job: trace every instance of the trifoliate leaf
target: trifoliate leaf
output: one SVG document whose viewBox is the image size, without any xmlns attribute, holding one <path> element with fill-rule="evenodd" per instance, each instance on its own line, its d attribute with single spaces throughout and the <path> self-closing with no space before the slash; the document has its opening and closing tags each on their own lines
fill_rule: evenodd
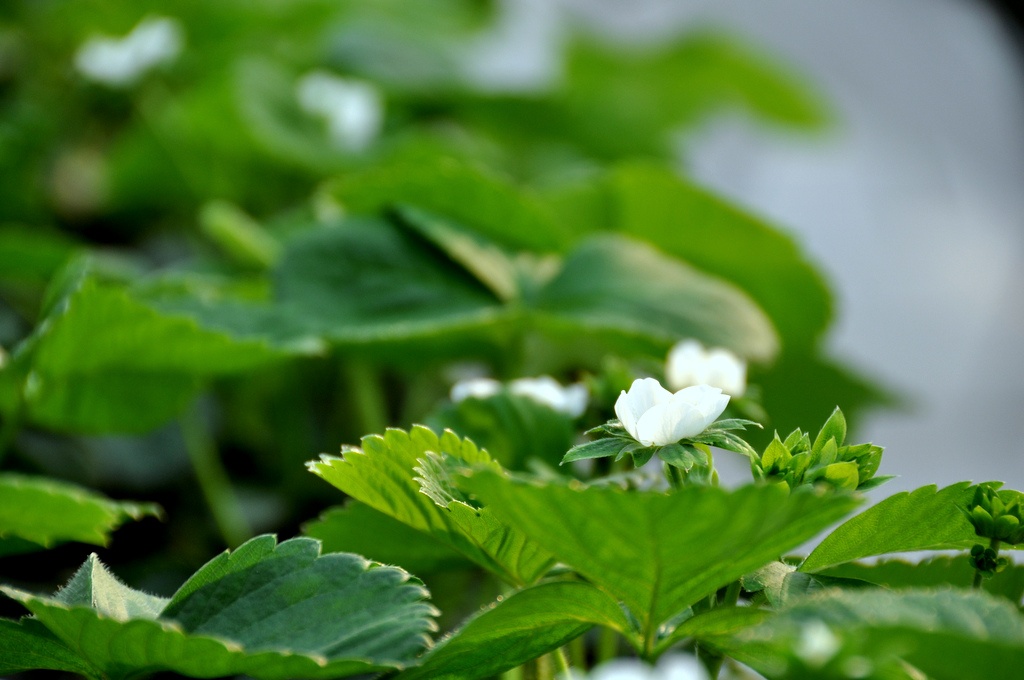
<svg viewBox="0 0 1024 680">
<path fill-rule="evenodd" d="M 495 472 L 478 471 L 462 483 L 500 517 L 594 583 L 621 599 L 636 617 L 647 640 L 653 640 L 658 627 L 696 601 L 799 544 L 851 510 L 859 501 L 848 496 L 826 495 L 807 490 L 792 494 L 775 486 L 748 486 L 731 492 L 715 487 L 685 487 L 671 494 L 653 492 L 627 493 L 618 489 L 549 483 L 542 485 L 508 479 Z"/>
</svg>

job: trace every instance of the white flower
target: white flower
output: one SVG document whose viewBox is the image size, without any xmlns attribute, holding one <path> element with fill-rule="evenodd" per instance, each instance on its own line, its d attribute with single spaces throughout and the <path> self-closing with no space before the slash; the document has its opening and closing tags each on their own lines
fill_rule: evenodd
<svg viewBox="0 0 1024 680">
<path fill-rule="evenodd" d="M 532 378 L 522 378 L 511 381 L 508 385 L 508 391 L 512 394 L 528 398 L 552 409 L 575 418 L 579 416 L 585 411 L 589 398 L 586 386 L 578 383 L 564 387 L 549 375 Z M 450 397 L 453 402 L 457 403 L 469 397 L 484 399 L 498 394 L 502 388 L 502 382 L 489 378 L 475 377 L 456 382 L 451 389 Z"/>
<path fill-rule="evenodd" d="M 132 84 L 153 67 L 172 61 L 180 53 L 183 43 L 183 31 L 179 22 L 173 19 L 164 17 L 152 17 L 143 20 L 122 38 L 98 37 L 89 38 L 75 54 L 75 67 L 84 76 L 94 81 L 113 87 L 125 87 Z"/>
<path fill-rule="evenodd" d="M 450 391 L 450 398 L 452 402 L 458 403 L 469 397 L 480 399 L 484 399 L 498 394 L 501 390 L 502 386 L 500 382 L 490 378 L 476 377 L 458 381 L 454 384 Z"/>
<path fill-rule="evenodd" d="M 705 385 L 691 386 L 672 394 L 653 378 L 635 379 L 628 392 L 622 391 L 613 408 L 622 425 L 631 436 L 645 446 L 665 446 L 701 433 L 722 414 L 730 398 L 718 388 Z"/>
<path fill-rule="evenodd" d="M 588 404 L 589 396 L 586 386 L 579 382 L 565 387 L 550 376 L 542 376 L 533 378 L 522 378 L 512 381 L 509 385 L 509 391 L 514 394 L 527 397 L 573 418 L 579 417 L 585 410 Z"/>
<path fill-rule="evenodd" d="M 662 658 L 654 668 L 637 659 L 613 659 L 593 669 L 589 675 L 573 673 L 573 680 L 708 680 L 708 673 L 693 655 L 673 654 Z"/>
<path fill-rule="evenodd" d="M 746 389 L 746 363 L 732 352 L 723 348 L 706 349 L 696 340 L 684 340 L 673 346 L 668 354 L 666 370 L 666 382 L 671 389 L 678 390 L 688 386 L 704 384 L 719 388 L 725 393 L 734 397 L 742 396 Z"/>
<path fill-rule="evenodd" d="M 298 82 L 296 92 L 299 105 L 308 114 L 320 117 L 326 121 L 330 138 L 336 146 L 347 151 L 360 151 L 368 147 L 379 134 L 383 120 L 383 103 L 379 91 L 370 83 L 359 80 L 342 78 L 325 71 L 317 70 L 304 75 Z"/>
<path fill-rule="evenodd" d="M 801 629 L 800 636 L 795 649 L 796 654 L 806 662 L 815 667 L 821 667 L 834 657 L 841 647 L 841 642 L 827 625 L 823 621 L 815 620 L 804 625 Z"/>
</svg>

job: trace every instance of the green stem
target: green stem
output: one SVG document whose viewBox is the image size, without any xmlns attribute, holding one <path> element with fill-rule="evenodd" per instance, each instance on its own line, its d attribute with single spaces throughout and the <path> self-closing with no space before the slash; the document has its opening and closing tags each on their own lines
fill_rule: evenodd
<svg viewBox="0 0 1024 680">
<path fill-rule="evenodd" d="M 585 636 L 578 636 L 568 643 L 567 647 L 569 654 L 569 661 L 571 665 L 582 669 L 586 668 L 586 653 Z"/>
<path fill-rule="evenodd" d="M 599 632 L 596 653 L 596 665 L 617 657 L 618 652 L 618 636 L 615 630 L 610 628 L 602 627 Z"/>
<path fill-rule="evenodd" d="M 568 680 L 570 676 L 571 670 L 569 663 L 563 648 L 557 648 L 552 654 L 558 671 L 557 675 L 564 680 Z"/>
<path fill-rule="evenodd" d="M 342 378 L 352 400 L 361 433 L 376 433 L 383 434 L 389 423 L 384 393 L 380 381 L 380 376 L 369 363 L 357 360 L 347 360 L 342 366 Z"/>
<path fill-rule="evenodd" d="M 685 479 L 682 470 L 675 466 L 665 463 L 665 474 L 671 488 L 676 489 L 681 489 L 685 483 Z"/>
<path fill-rule="evenodd" d="M 203 495 L 221 535 L 227 545 L 232 548 L 239 545 L 252 535 L 251 531 L 230 481 L 217 452 L 215 443 L 202 421 L 196 405 L 182 415 L 180 424 L 186 448 Z"/>
<path fill-rule="evenodd" d="M 737 604 L 741 590 L 741 583 L 737 580 L 728 585 L 721 604 L 727 606 L 734 606 Z"/>
</svg>

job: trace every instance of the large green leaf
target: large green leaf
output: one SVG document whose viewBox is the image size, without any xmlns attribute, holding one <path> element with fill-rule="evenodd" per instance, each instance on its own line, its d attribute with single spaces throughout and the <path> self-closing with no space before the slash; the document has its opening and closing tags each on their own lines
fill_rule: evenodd
<svg viewBox="0 0 1024 680">
<path fill-rule="evenodd" d="M 19 349 L 14 361 L 27 369 L 23 392 L 27 415 L 32 421 L 55 429 L 94 433 L 117 431 L 136 432 L 148 430 L 176 415 L 198 392 L 200 378 L 247 370 L 284 357 L 288 353 L 264 340 L 242 340 L 225 333 L 203 328 L 190 316 L 164 314 L 133 297 L 127 290 L 86 277 L 74 283 L 66 297 L 37 328 L 36 332 Z"/>
<path fill-rule="evenodd" d="M 87 664 L 35 619 L 26 618 L 19 622 L 0 618 L 0 673 L 10 673 L 35 669 L 62 671 L 75 673 L 88 677 L 98 678 L 96 670 Z"/>
<path fill-rule="evenodd" d="M 92 669 L 94 677 L 122 678 L 163 669 L 200 678 L 244 674 L 259 678 L 334 677 L 405 667 L 426 647 L 435 609 L 425 601 L 426 591 L 400 569 L 376 565 L 352 554 L 319 555 L 319 543 L 310 539 L 295 539 L 278 544 L 272 536 L 261 536 L 211 561 L 190 578 L 169 601 L 133 590 L 116 580 L 93 555 L 59 594 L 48 598 L 5 587 L 1 590 L 27 607 L 39 622 Z"/>
<path fill-rule="evenodd" d="M 589 584 L 578 582 L 553 582 L 538 585 L 520 591 L 487 608 L 443 640 L 424 659 L 420 666 L 406 670 L 398 676 L 399 680 L 472 680 L 494 676 L 559 647 L 598 624 L 627 635 L 634 634 L 619 605 L 605 593 Z"/>
<path fill-rule="evenodd" d="M 347 345 L 370 345 L 436 339 L 446 343 L 454 336 L 467 333 L 491 332 L 502 319 L 503 310 L 498 301 L 479 281 L 432 248 L 424 246 L 394 224 L 382 219 L 347 219 L 337 227 L 317 230 L 293 239 L 287 246 L 276 273 L 277 289 L 282 306 L 310 330 L 323 335 L 335 343 Z"/>
<path fill-rule="evenodd" d="M 973 528 L 958 507 L 964 508 L 973 497 L 973 489 L 970 482 L 962 482 L 939 490 L 933 485 L 894 495 L 865 510 L 838 527 L 816 547 L 799 568 L 805 572 L 816 572 L 831 566 L 871 556 L 920 550 L 965 549 L 980 541 Z"/>
<path fill-rule="evenodd" d="M 547 571 L 553 561 L 550 554 L 518 531 L 497 518 L 490 507 L 479 508 L 453 497 L 442 498 L 446 491 L 435 492 L 434 487 L 440 481 L 430 473 L 431 461 L 427 454 L 448 456 L 464 463 L 495 466 L 486 452 L 478 449 L 470 440 L 463 440 L 449 430 L 439 437 L 427 427 L 415 426 L 408 432 L 391 428 L 383 436 L 373 435 L 362 438 L 361 448 L 343 447 L 342 457 L 322 456 L 321 460 L 309 463 L 310 470 L 355 499 L 443 542 L 512 585 L 531 584 Z"/>
<path fill-rule="evenodd" d="M 733 607 L 719 606 L 688 618 L 678 625 L 667 630 L 662 636 L 655 651 L 659 656 L 680 641 L 690 639 L 714 645 L 719 640 L 732 638 L 747 630 L 763 623 L 774 615 L 770 610 L 749 606 Z"/>
<path fill-rule="evenodd" d="M 708 487 L 688 487 L 671 494 L 656 492 L 629 493 L 618 489 L 549 483 L 543 485 L 509 479 L 493 471 L 479 471 L 463 484 L 486 503 L 493 512 L 555 555 L 561 561 L 623 601 L 640 621 L 648 651 L 653 648 L 658 627 L 703 597 L 795 547 L 854 508 L 858 500 L 846 495 L 825 495 L 805 490 L 791 495 L 778 486 L 748 486 L 732 491 Z"/>
<path fill-rule="evenodd" d="M 758 630 L 741 633 L 729 651 L 770 677 L 776 677 L 784 671 L 786 654 L 808 625 L 817 622 L 824 623 L 844 644 L 857 643 L 860 655 L 898 655 L 936 680 L 989 677 L 1016 677 L 1024 663 L 1024 620 L 1017 608 L 1004 601 L 982 593 L 960 590 L 910 590 L 899 592 L 870 589 L 854 591 L 835 590 L 805 599 L 781 612 Z"/>
<path fill-rule="evenodd" d="M 976 572 L 966 554 L 952 556 L 937 556 L 917 563 L 896 559 L 888 559 L 870 563 L 845 563 L 823 570 L 822 575 L 859 580 L 894 589 L 949 586 L 965 588 L 971 584 Z M 1019 605 L 1024 595 L 1024 565 L 1011 564 L 1006 569 L 983 580 L 982 587 L 988 593 L 1004 597 Z"/>
<path fill-rule="evenodd" d="M 660 353 L 681 338 L 695 338 L 710 346 L 728 347 L 746 359 L 767 360 L 774 356 L 778 348 L 778 339 L 770 321 L 748 296 L 728 282 L 705 275 L 643 243 L 622 236 L 594 236 L 580 244 L 567 258 L 560 273 L 538 292 L 534 305 L 542 328 L 563 338 L 577 350 L 583 345 L 603 340 L 610 348 L 633 353 L 640 351 Z"/>
<path fill-rule="evenodd" d="M 399 204 L 417 207 L 471 228 L 495 242 L 516 249 L 551 251 L 560 250 L 567 242 L 564 232 L 545 210 L 537 199 L 497 176 L 451 159 L 385 166 L 345 175 L 330 185 L 331 194 L 341 202 L 347 211 L 358 214 L 373 214 Z"/>
<path fill-rule="evenodd" d="M 599 228 L 620 231 L 656 244 L 662 250 L 689 263 L 700 270 L 728 280 L 749 294 L 771 319 L 786 345 L 809 346 L 822 334 L 831 319 L 831 296 L 821 274 L 791 237 L 684 179 L 679 174 L 664 166 L 634 163 L 621 165 L 582 186 L 567 187 L 552 193 L 550 199 L 562 220 L 574 225 L 573 232 L 580 233 Z M 581 203 L 591 203 L 582 210 Z"/>
<path fill-rule="evenodd" d="M 107 545 L 111 532 L 128 520 L 137 520 L 147 516 L 160 516 L 161 512 L 158 506 L 148 503 L 116 502 L 75 485 L 44 478 L 33 478 L 12 473 L 0 474 L 0 539 L 20 539 L 38 547 L 49 547 L 61 542 L 76 541 L 98 545 Z"/>
<path fill-rule="evenodd" d="M 464 556 L 445 543 L 424 532 L 416 530 L 386 514 L 357 501 L 350 501 L 343 507 L 333 507 L 316 519 L 303 525 L 303 533 L 322 542 L 324 552 L 350 552 L 360 554 L 378 562 L 397 565 L 418 576 L 439 570 L 457 569 L 471 564 Z"/>
</svg>

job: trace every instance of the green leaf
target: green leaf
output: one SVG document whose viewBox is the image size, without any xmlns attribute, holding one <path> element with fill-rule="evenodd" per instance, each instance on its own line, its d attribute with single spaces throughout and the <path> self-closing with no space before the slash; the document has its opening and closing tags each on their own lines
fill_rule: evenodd
<svg viewBox="0 0 1024 680">
<path fill-rule="evenodd" d="M 189 579 L 169 601 L 132 590 L 112 577 L 93 555 L 59 594 L 48 598 L 5 587 L 0 590 L 28 608 L 42 625 L 93 669 L 91 675 L 118 678 L 164 670 L 199 677 L 245 674 L 270 680 L 294 677 L 331 678 L 408 666 L 427 644 L 435 610 L 425 601 L 426 591 L 399 568 L 378 566 L 356 555 L 335 553 L 320 556 L 318 542 L 303 538 L 277 543 L 272 536 L 260 536 L 214 559 Z"/>
<path fill-rule="evenodd" d="M 623 449 L 632 446 L 635 442 L 616 437 L 610 437 L 574 446 L 566 453 L 561 462 L 563 464 L 579 460 L 618 456 Z"/>
<path fill-rule="evenodd" d="M 933 485 L 894 495 L 869 508 L 838 527 L 816 547 L 799 568 L 805 572 L 816 572 L 831 566 L 870 556 L 919 550 L 964 549 L 978 542 L 973 528 L 958 508 L 965 507 L 973 497 L 974 490 L 970 482 L 962 482 L 939 490 Z"/>
<path fill-rule="evenodd" d="M 672 169 L 657 165 L 633 163 L 622 165 L 582 187 L 565 187 L 562 192 L 583 192 L 590 211 L 581 208 L 579 199 L 566 204 L 558 213 L 561 220 L 572 225 L 582 235 L 600 226 L 657 244 L 663 251 L 686 262 L 701 271 L 728 281 L 746 292 L 770 318 L 786 346 L 810 347 L 828 326 L 832 316 L 831 295 L 822 274 L 793 238 L 708 191 L 682 178 Z M 556 206 L 562 201 L 554 193 L 551 197 Z"/>
<path fill-rule="evenodd" d="M 815 439 L 812 448 L 812 454 L 816 457 L 822 453 L 825 446 L 830 439 L 834 439 L 836 448 L 842 447 L 845 440 L 847 429 L 846 421 L 841 410 L 837 406 L 829 418 L 824 424 Z"/>
<path fill-rule="evenodd" d="M 399 206 L 394 211 L 402 224 L 427 240 L 489 288 L 492 293 L 502 301 L 514 300 L 520 296 L 519 274 L 512 256 L 485 236 L 445 219 L 413 207 Z"/>
<path fill-rule="evenodd" d="M 864 587 L 870 584 L 861 581 L 838 577 L 809 574 L 797 571 L 795 567 L 779 561 L 774 561 L 749 574 L 744 576 L 742 580 L 744 589 L 750 592 L 763 592 L 769 603 L 774 607 L 782 607 L 810 594 L 829 588 L 839 587 L 852 588 Z"/>
<path fill-rule="evenodd" d="M 342 345 L 375 345 L 435 338 L 445 341 L 465 333 L 491 333 L 503 318 L 504 312 L 497 299 L 476 279 L 438 253 L 416 242 L 399 228 L 384 219 L 347 219 L 335 228 L 324 228 L 304 234 L 290 241 L 276 271 L 277 290 L 282 306 L 308 329 Z"/>
<path fill-rule="evenodd" d="M 880 656 L 894 653 L 936 680 L 972 677 L 1016 677 L 1024 660 L 1024 620 L 1017 608 L 1002 600 L 979 592 L 951 590 L 910 590 L 896 593 L 877 589 L 854 591 L 833 590 L 801 601 L 775 617 L 751 635 L 740 635 L 736 646 L 742 657 L 743 648 L 755 649 L 763 644 L 774 646 L 778 655 L 773 661 L 754 666 L 758 670 L 772 677 L 785 667 L 785 650 L 790 650 L 802 627 L 813 621 L 822 621 L 842 640 L 859 642 L 860 654 Z"/>
<path fill-rule="evenodd" d="M 424 658 L 422 665 L 406 670 L 398 676 L 398 680 L 472 680 L 494 676 L 559 647 L 596 625 L 601 625 L 628 636 L 634 634 L 616 601 L 600 590 L 588 584 L 579 582 L 551 582 L 524 589 L 490 606 L 447 637 Z"/>
<path fill-rule="evenodd" d="M 449 219 L 476 231 L 494 242 L 517 250 L 558 251 L 567 243 L 563 231 L 536 199 L 499 177 L 477 168 L 449 159 L 440 160 L 379 167 L 345 175 L 331 184 L 329 191 L 349 212 L 357 214 L 379 214 L 388 207 L 399 205 L 411 205 Z"/>
<path fill-rule="evenodd" d="M 688 618 L 670 631 L 665 632 L 659 640 L 656 649 L 656 654 L 661 654 L 680 641 L 691 638 L 701 643 L 714 645 L 716 641 L 723 638 L 728 639 L 739 634 L 745 630 L 763 623 L 773 615 L 771 611 L 754 607 L 717 607 Z"/>
<path fill-rule="evenodd" d="M 913 587 L 924 588 L 946 586 L 965 588 L 970 585 L 976 572 L 966 555 L 938 556 L 916 563 L 895 559 L 887 559 L 869 564 L 852 562 L 834 566 L 819 572 L 823 575 L 860 580 L 893 589 L 901 589 Z M 982 581 L 982 589 L 988 593 L 1006 598 L 1015 604 L 1019 604 L 1024 596 L 1024 565 L 1011 565 L 1007 568 Z"/>
<path fill-rule="evenodd" d="M 450 429 L 478 443 L 506 469 L 525 470 L 530 460 L 537 459 L 552 465 L 559 462 L 573 443 L 575 432 L 572 418 L 530 398 L 503 390 L 497 394 L 483 399 L 469 398 L 441 409 L 427 421 L 434 429 Z"/>
<path fill-rule="evenodd" d="M 373 435 L 362 438 L 362 449 L 343 447 L 342 457 L 325 456 L 308 464 L 310 471 L 359 501 L 419 531 L 425 532 L 511 584 L 524 585 L 536 581 L 553 563 L 551 555 L 521 533 L 497 518 L 490 507 L 478 508 L 454 498 L 442 507 L 424 493 L 423 466 L 428 453 L 445 455 L 468 464 L 494 465 L 486 452 L 480 450 L 469 440 L 463 440 L 448 430 L 440 437 L 424 426 L 414 426 L 409 433 L 391 428 L 383 436 Z"/>
<path fill-rule="evenodd" d="M 303 525 L 303 534 L 322 542 L 324 552 L 349 552 L 363 555 L 376 562 L 400 566 L 413 574 L 419 575 L 436 571 L 462 568 L 470 564 L 463 555 L 430 535 L 411 528 L 388 515 L 356 501 L 351 501 L 343 507 L 335 507 L 326 511 L 317 519 Z"/>
<path fill-rule="evenodd" d="M 287 353 L 265 341 L 237 339 L 226 333 L 205 329 L 189 316 L 164 314 L 136 299 L 123 288 L 101 284 L 89 277 L 77 281 L 66 298 L 19 348 L 15 361 L 29 367 L 23 394 L 28 416 L 34 422 L 54 429 L 87 433 L 146 431 L 171 419 L 198 393 L 200 378 L 248 370 L 285 357 Z"/>
<path fill-rule="evenodd" d="M 26 618 L 19 622 L 0 618 L 0 673 L 12 673 L 21 671 L 38 669 L 70 672 L 88 677 L 99 678 L 95 670 L 87 664 L 35 619 Z"/>
<path fill-rule="evenodd" d="M 701 598 L 803 542 L 854 507 L 857 501 L 851 497 L 800 492 L 791 495 L 779 487 L 748 486 L 732 491 L 708 487 L 686 487 L 670 495 L 656 492 L 628 493 L 612 488 L 533 484 L 504 478 L 495 472 L 478 471 L 463 484 L 500 516 L 589 580 L 621 599 L 640 621 L 647 640 L 651 641 L 658 626 Z"/>
<path fill-rule="evenodd" d="M 64 541 L 76 541 L 104 546 L 108 544 L 111 532 L 128 520 L 138 520 L 146 516 L 160 517 L 162 513 L 158 505 L 147 503 L 116 502 L 75 485 L 44 478 L 34 478 L 11 473 L 0 474 L 0 539 L 18 538 L 47 548 Z"/>
<path fill-rule="evenodd" d="M 743 293 L 727 282 L 704 275 L 680 261 L 666 256 L 647 245 L 627 238 L 609 235 L 589 238 L 570 253 L 560 273 L 539 292 L 535 304 L 539 327 L 572 345 L 577 355 L 595 344 L 629 353 L 660 353 L 681 337 L 693 337 L 707 345 L 725 347 L 748 359 L 764 360 L 773 357 L 778 348 L 778 340 L 770 322 L 761 310 Z"/>
<path fill-rule="evenodd" d="M 10 224 L 2 224 L 0 228 L 0 284 L 40 288 L 45 285 L 64 263 L 78 251 L 80 246 L 68 237 L 67 233 L 41 228 Z"/>
</svg>

